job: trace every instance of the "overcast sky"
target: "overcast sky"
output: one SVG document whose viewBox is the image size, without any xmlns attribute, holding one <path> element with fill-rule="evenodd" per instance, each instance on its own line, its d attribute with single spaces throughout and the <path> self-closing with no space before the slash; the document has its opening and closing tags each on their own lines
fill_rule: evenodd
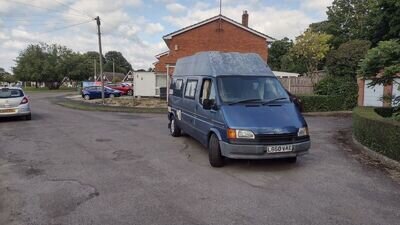
<svg viewBox="0 0 400 225">
<path fill-rule="evenodd" d="M 91 18 L 99 15 L 102 20 L 103 46 L 103 52 L 114 50 L 122 52 L 135 69 L 150 67 L 156 60 L 153 56 L 168 49 L 161 36 L 186 26 L 219 14 L 219 0 L 196 1 L 186 0 L 0 0 L 0 66 L 10 71 L 16 57 L 28 44 L 41 42 L 62 44 L 76 51 L 84 52 L 89 51 L 98 51 L 96 31 L 96 24 Z M 249 11 L 249 26 L 272 37 L 279 39 L 285 37 L 294 38 L 304 31 L 308 24 L 326 19 L 326 7 L 330 5 L 333 0 L 223 0 L 222 14 L 240 22 L 243 9 Z"/>
</svg>

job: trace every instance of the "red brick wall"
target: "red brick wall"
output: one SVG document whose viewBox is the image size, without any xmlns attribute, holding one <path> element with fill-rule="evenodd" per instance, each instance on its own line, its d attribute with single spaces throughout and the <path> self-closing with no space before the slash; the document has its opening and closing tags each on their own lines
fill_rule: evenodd
<svg viewBox="0 0 400 225">
<path fill-rule="evenodd" d="M 166 71 L 166 60 L 168 55 L 164 55 L 160 57 L 159 58 L 159 59 L 156 65 L 155 66 L 155 72 L 161 73 L 165 73 Z"/>
<path fill-rule="evenodd" d="M 265 39 L 225 21 L 221 19 L 221 26 L 222 30 L 219 30 L 219 21 L 217 20 L 173 37 L 172 39 L 168 41 L 168 46 L 170 50 L 169 56 L 165 57 L 165 59 L 160 59 L 160 63 L 156 67 L 156 72 L 166 72 L 165 63 L 175 64 L 178 58 L 192 55 L 198 52 L 205 51 L 239 52 L 244 53 L 258 53 L 266 62 L 268 57 L 268 47 Z M 176 51 L 175 49 L 176 44 L 178 49 Z"/>
</svg>

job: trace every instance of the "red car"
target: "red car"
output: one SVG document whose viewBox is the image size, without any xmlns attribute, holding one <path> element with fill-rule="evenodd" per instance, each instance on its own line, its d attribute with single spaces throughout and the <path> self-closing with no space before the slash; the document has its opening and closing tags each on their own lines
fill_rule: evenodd
<svg viewBox="0 0 400 225">
<path fill-rule="evenodd" d="M 131 86 L 127 84 L 110 84 L 106 86 L 108 87 L 122 92 L 123 95 L 127 95 L 132 96 L 133 94 L 133 90 L 132 86 Z"/>
</svg>

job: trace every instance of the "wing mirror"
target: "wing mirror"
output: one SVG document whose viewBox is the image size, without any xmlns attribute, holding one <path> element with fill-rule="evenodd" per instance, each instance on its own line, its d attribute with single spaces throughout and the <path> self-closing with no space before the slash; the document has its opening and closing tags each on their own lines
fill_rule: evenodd
<svg viewBox="0 0 400 225">
<path fill-rule="evenodd" d="M 204 99 L 203 102 L 203 109 L 208 110 L 214 109 L 215 111 L 217 108 L 217 107 L 215 103 L 215 100 L 209 99 Z"/>
</svg>

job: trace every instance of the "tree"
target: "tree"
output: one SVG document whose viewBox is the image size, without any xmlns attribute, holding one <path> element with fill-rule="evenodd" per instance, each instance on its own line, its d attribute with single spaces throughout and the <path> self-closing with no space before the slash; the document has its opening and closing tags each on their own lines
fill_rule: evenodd
<svg viewBox="0 0 400 225">
<path fill-rule="evenodd" d="M 301 74 L 305 74 L 307 71 L 306 64 L 305 66 L 304 59 L 301 57 L 296 57 L 292 54 L 290 52 L 285 55 L 281 57 L 281 59 L 280 70 L 283 71 L 297 73 Z"/>
<path fill-rule="evenodd" d="M 81 81 L 89 79 L 94 73 L 94 70 L 93 59 L 87 56 L 89 55 L 85 54 L 75 53 L 73 54 L 72 54 L 69 60 L 70 65 L 70 69 L 68 73 L 68 78 L 71 80 L 77 81 Z"/>
<path fill-rule="evenodd" d="M 89 51 L 84 54 L 89 58 L 93 60 L 96 60 L 96 62 L 98 65 L 100 61 L 99 57 L 99 53 L 95 51 Z M 102 60 L 103 64 L 106 62 L 106 58 L 105 60 L 104 56 L 102 56 Z"/>
<path fill-rule="evenodd" d="M 122 54 L 121 52 L 114 51 L 110 51 L 105 54 L 106 63 L 104 67 L 104 71 L 111 72 L 113 71 L 113 64 L 114 62 L 115 72 L 123 73 L 125 74 L 131 70 L 133 70 L 131 65 L 125 58 Z"/>
<path fill-rule="evenodd" d="M 45 82 L 47 87 L 50 89 L 55 89 L 59 88 L 64 77 L 68 77 L 70 73 L 73 73 L 78 67 L 80 59 L 76 60 L 76 53 L 64 46 L 54 44 L 50 45 L 43 43 L 35 45 L 30 45 L 23 51 L 19 55 L 16 60 L 16 66 L 12 69 L 17 78 L 22 81 L 28 81 Z"/>
<path fill-rule="evenodd" d="M 30 45 L 23 51 L 19 55 L 16 60 L 16 67 L 12 68 L 13 72 L 18 80 L 23 81 L 35 81 L 36 83 L 42 81 L 42 74 L 41 74 L 46 56 L 45 52 L 43 51 L 42 44 L 37 44 L 35 45 Z"/>
<path fill-rule="evenodd" d="M 371 42 L 364 40 L 352 40 L 347 42 L 340 45 L 338 49 L 334 50 L 331 50 L 327 56 L 326 61 L 326 68 L 328 73 L 333 76 L 349 77 L 355 79 L 356 78 L 359 61 L 364 58 L 371 45 Z"/>
<path fill-rule="evenodd" d="M 3 81 L 9 83 L 14 83 L 18 81 L 15 76 L 9 73 L 7 73 L 7 74 L 3 76 Z"/>
<path fill-rule="evenodd" d="M 378 0 L 334 0 L 331 7 L 329 5 L 327 13 L 328 18 L 327 22 L 320 24 L 319 23 L 319 27 L 314 25 L 314 29 L 316 27 L 323 30 L 323 32 L 333 35 L 332 42 L 331 42 L 333 46 L 338 47 L 342 43 L 355 39 L 360 39 L 369 40 L 372 34 L 376 21 L 371 18 L 371 12 L 377 9 L 377 4 Z"/>
<path fill-rule="evenodd" d="M 292 56 L 303 61 L 307 69 L 307 75 L 313 80 L 317 75 L 318 67 L 321 61 L 325 58 L 327 54 L 330 50 L 330 46 L 328 43 L 332 36 L 327 34 L 321 33 L 317 33 L 306 30 L 303 34 L 296 38 L 296 42 L 291 49 Z"/>
<path fill-rule="evenodd" d="M 273 70 L 281 70 L 281 65 L 282 57 L 288 53 L 290 49 L 293 45 L 293 42 L 286 37 L 280 40 L 274 41 L 269 49 L 269 57 L 268 64 L 271 68 Z"/>
<path fill-rule="evenodd" d="M 400 1 L 396 0 L 378 0 L 377 8 L 376 6 L 370 15 L 371 21 L 375 21 L 373 29 L 374 33 L 372 34 L 371 41 L 375 44 L 382 40 L 388 40 L 393 39 L 400 38 Z"/>
<path fill-rule="evenodd" d="M 5 75 L 6 75 L 6 73 L 5 69 L 0 67 L 0 81 L 2 81 L 3 80 Z"/>
<path fill-rule="evenodd" d="M 361 76 L 366 79 L 374 78 L 370 84 L 372 85 L 379 84 L 384 84 L 384 85 L 393 83 L 396 74 L 400 74 L 400 45 L 399 41 L 392 40 L 390 41 L 383 41 L 379 42 L 377 47 L 370 49 L 367 53 L 365 57 L 359 64 L 360 69 L 358 71 Z"/>
</svg>

